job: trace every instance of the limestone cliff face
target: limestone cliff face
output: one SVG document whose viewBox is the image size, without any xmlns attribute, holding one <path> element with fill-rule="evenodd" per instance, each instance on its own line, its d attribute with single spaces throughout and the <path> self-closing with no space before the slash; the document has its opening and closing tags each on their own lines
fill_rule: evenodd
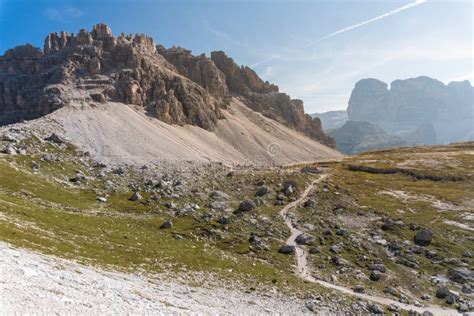
<svg viewBox="0 0 474 316">
<path fill-rule="evenodd" d="M 154 40 L 142 34 L 114 37 L 110 29 L 105 24 L 97 24 L 91 32 L 82 29 L 78 34 L 52 33 L 46 37 L 43 52 L 28 45 L 17 47 L 6 52 L 0 62 L 0 123 L 4 124 L 24 119 L 32 119 L 46 114 L 70 103 L 114 101 L 141 106 L 159 119 L 171 124 L 191 124 L 210 129 L 214 127 L 219 115 L 219 109 L 214 98 L 200 85 L 178 74 L 172 65 L 156 52 Z"/>
<path fill-rule="evenodd" d="M 304 112 L 303 100 L 291 99 L 286 93 L 280 93 L 278 86 L 262 81 L 253 70 L 247 67 L 240 67 L 229 57 L 223 52 L 219 51 L 211 53 L 211 59 L 224 74 L 226 78 L 227 85 L 230 91 L 244 100 L 247 105 L 255 111 L 259 112 L 268 117 L 291 127 L 330 147 L 335 147 L 335 141 L 323 133 L 321 122 L 318 118 L 313 118 Z"/>
<path fill-rule="evenodd" d="M 355 121 L 363 121 L 375 123 L 390 133 L 404 137 L 413 134 L 418 130 L 417 135 L 422 135 L 418 132 L 423 129 L 427 131 L 426 126 L 431 126 L 429 133 L 421 133 L 429 135 L 428 139 L 421 141 L 427 144 L 433 143 L 434 138 L 440 143 L 465 140 L 466 135 L 472 134 L 474 119 L 474 89 L 468 81 L 460 82 L 452 82 L 446 85 L 439 81 L 428 77 L 420 77 L 404 80 L 397 80 L 391 83 L 390 89 L 387 88 L 387 84 L 375 79 L 365 79 L 356 83 L 349 101 L 348 111 L 349 119 Z"/>
<path fill-rule="evenodd" d="M 291 99 L 288 95 L 278 92 L 278 87 L 260 79 L 252 69 L 239 66 L 223 52 L 213 52 L 210 59 L 204 55 L 194 56 L 188 50 L 174 47 L 167 49 L 154 43 L 153 39 L 143 34 L 114 36 L 108 25 L 98 24 L 91 31 L 81 30 L 77 34 L 51 33 L 45 38 L 43 51 L 28 44 L 7 51 L 0 59 L 0 124 L 6 124 L 26 119 L 33 119 L 52 112 L 66 105 L 77 105 L 94 102 L 104 103 L 109 101 L 137 105 L 153 116 L 169 124 L 191 124 L 210 130 L 216 126 L 217 120 L 223 117 L 221 109 L 226 107 L 233 96 L 239 98 L 250 108 L 297 130 L 324 144 L 334 147 L 334 141 L 322 132 L 320 121 L 305 114 L 302 101 Z"/>
</svg>

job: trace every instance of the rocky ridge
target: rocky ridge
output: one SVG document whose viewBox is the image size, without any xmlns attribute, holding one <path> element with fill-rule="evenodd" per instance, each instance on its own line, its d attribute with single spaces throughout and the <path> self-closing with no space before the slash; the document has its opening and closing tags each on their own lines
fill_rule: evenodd
<svg viewBox="0 0 474 316">
<path fill-rule="evenodd" d="M 255 111 L 297 130 L 326 145 L 335 147 L 334 140 L 326 136 L 321 128 L 321 122 L 304 113 L 303 102 L 299 100 L 292 100 L 288 95 L 278 92 L 278 87 L 260 79 L 250 67 L 240 67 L 223 52 L 211 52 L 211 59 L 203 55 L 195 56 L 188 50 L 174 47 L 167 49 L 154 43 L 152 38 L 143 34 L 114 36 L 106 24 L 96 24 L 91 31 L 81 30 L 77 34 L 51 33 L 46 37 L 43 50 L 28 44 L 8 50 L 0 60 L 0 124 L 7 124 L 43 116 L 67 105 L 80 106 L 86 104 L 114 102 L 134 105 L 166 123 L 181 125 L 189 124 L 213 131 L 218 120 L 223 118 L 222 111 L 234 96 Z"/>
<path fill-rule="evenodd" d="M 347 109 L 349 120 L 370 122 L 378 125 L 389 133 L 402 137 L 406 140 L 424 144 L 441 143 L 468 140 L 472 137 L 472 125 L 474 117 L 474 90 L 469 81 L 457 82 L 451 82 L 447 85 L 437 80 L 424 76 L 403 80 L 396 80 L 392 82 L 389 89 L 387 84 L 377 79 L 364 79 L 357 82 L 352 92 Z M 429 132 L 426 139 L 419 139 L 421 129 Z M 434 135 L 428 130 L 434 130 Z"/>
</svg>

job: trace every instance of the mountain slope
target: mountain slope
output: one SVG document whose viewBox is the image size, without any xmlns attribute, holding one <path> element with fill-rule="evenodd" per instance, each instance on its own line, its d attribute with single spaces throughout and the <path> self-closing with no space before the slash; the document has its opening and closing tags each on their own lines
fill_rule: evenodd
<svg viewBox="0 0 474 316">
<path fill-rule="evenodd" d="M 354 154 L 381 148 L 396 147 L 408 145 L 408 143 L 396 136 L 387 134 L 383 129 L 376 125 L 368 122 L 354 121 L 347 121 L 343 126 L 329 133 L 336 141 L 338 150 L 347 154 Z"/>
<path fill-rule="evenodd" d="M 0 124 L 7 124 L 40 117 L 66 107 L 76 108 L 114 104 L 133 105 L 136 110 L 167 124 L 183 126 L 185 130 L 192 130 L 197 134 L 207 135 L 205 131 L 214 132 L 224 124 L 220 121 L 227 117 L 226 108 L 238 102 L 259 113 L 307 136 L 317 142 L 334 147 L 334 141 L 322 132 L 320 121 L 305 114 L 302 101 L 291 99 L 288 95 L 278 92 L 278 87 L 260 79 L 254 71 L 247 67 L 240 67 L 230 58 L 222 52 L 212 52 L 211 59 L 203 55 L 193 56 L 189 50 L 173 47 L 169 49 L 155 45 L 153 39 L 143 34 L 113 36 L 111 29 L 103 24 L 97 24 L 91 32 L 82 29 L 78 34 L 52 33 L 46 37 L 43 51 L 30 45 L 19 46 L 9 50 L 0 59 Z M 320 146 L 311 143 L 307 150 L 319 150 Z M 261 151 L 249 150 L 249 154 L 262 154 Z M 237 155 L 238 160 L 250 158 Z M 269 146 L 262 141 L 260 147 Z M 205 152 L 198 156 L 205 159 Z M 203 130 L 192 129 L 191 125 Z M 319 156 L 318 152 L 314 152 L 314 156 Z"/>
<path fill-rule="evenodd" d="M 238 164 L 254 164 L 259 165 L 286 164 L 332 158 L 343 157 L 337 151 L 316 142 L 298 132 L 249 109 L 235 98 L 222 113 L 225 119 L 218 120 L 213 132 L 191 125 L 180 126 L 166 124 L 132 107 L 117 103 L 109 103 L 94 107 L 65 107 L 48 116 L 58 122 L 65 138 L 73 141 L 81 150 L 89 152 L 95 159 L 114 164 L 142 164 L 161 161 L 179 162 L 187 160 L 200 161 L 218 161 L 233 165 Z"/>
</svg>

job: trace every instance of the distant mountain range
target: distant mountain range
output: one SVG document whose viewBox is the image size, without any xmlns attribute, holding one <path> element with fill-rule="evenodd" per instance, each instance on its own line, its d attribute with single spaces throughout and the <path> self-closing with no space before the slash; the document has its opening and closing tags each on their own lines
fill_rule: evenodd
<svg viewBox="0 0 474 316">
<path fill-rule="evenodd" d="M 393 81 L 389 89 L 387 84 L 377 79 L 364 79 L 357 82 L 352 92 L 348 105 L 347 111 L 335 111 L 313 114 L 321 119 L 323 129 L 332 137 L 336 139 L 337 148 L 344 153 L 354 153 L 370 149 L 407 145 L 421 145 L 444 144 L 459 141 L 474 140 L 474 90 L 469 81 L 457 82 L 451 82 L 447 85 L 433 78 L 422 76 L 416 78 Z M 400 141 L 394 141 L 396 136 Z"/>
</svg>

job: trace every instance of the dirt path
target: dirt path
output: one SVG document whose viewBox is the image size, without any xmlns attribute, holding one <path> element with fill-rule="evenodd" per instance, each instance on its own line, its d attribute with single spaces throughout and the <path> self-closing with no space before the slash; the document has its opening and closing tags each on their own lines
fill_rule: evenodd
<svg viewBox="0 0 474 316">
<path fill-rule="evenodd" d="M 296 237 L 303 232 L 294 226 L 288 212 L 302 202 L 308 195 L 315 185 L 325 178 L 327 177 L 327 175 L 323 175 L 310 184 L 301 195 L 299 199 L 286 205 L 281 211 L 280 214 L 291 231 L 291 235 L 285 244 L 295 246 L 296 265 L 296 269 L 295 273 L 304 280 L 322 285 L 324 287 L 339 291 L 349 295 L 355 296 L 359 298 L 383 305 L 395 304 L 407 311 L 412 310 L 422 313 L 427 310 L 435 315 L 458 315 L 457 311 L 452 309 L 446 309 L 431 305 L 424 307 L 418 307 L 413 305 L 405 304 L 399 302 L 388 298 L 360 293 L 355 293 L 352 289 L 316 279 L 311 273 L 308 268 L 307 255 L 308 253 L 304 246 L 297 245 L 295 241 Z"/>
</svg>

